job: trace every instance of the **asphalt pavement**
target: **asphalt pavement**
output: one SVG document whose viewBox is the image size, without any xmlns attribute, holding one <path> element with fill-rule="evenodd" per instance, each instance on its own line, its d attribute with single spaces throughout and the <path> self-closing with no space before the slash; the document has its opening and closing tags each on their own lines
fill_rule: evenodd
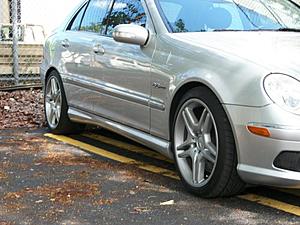
<svg viewBox="0 0 300 225">
<path fill-rule="evenodd" d="M 97 129 L 89 130 L 80 135 L 72 136 L 57 136 L 48 133 L 46 129 L 38 130 L 0 130 L 0 225 L 21 224 L 64 224 L 68 225 L 75 224 L 182 224 L 208 225 L 213 224 L 279 224 L 300 224 L 300 190 L 282 190 L 263 187 L 250 187 L 239 196 L 229 198 L 203 199 L 187 193 L 179 181 L 172 161 L 145 147 L 103 129 Z"/>
</svg>

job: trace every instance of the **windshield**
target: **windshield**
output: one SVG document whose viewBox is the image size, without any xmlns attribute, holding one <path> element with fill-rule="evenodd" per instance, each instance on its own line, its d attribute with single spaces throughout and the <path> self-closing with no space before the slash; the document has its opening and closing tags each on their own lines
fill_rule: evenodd
<svg viewBox="0 0 300 225">
<path fill-rule="evenodd" d="M 173 32 L 193 32 L 216 31 L 239 31 L 272 30 L 281 30 L 286 31 L 290 30 L 295 31 L 300 30 L 300 9 L 298 5 L 288 0 L 183 0 L 157 0 L 159 6 L 163 14 L 165 21 Z"/>
</svg>

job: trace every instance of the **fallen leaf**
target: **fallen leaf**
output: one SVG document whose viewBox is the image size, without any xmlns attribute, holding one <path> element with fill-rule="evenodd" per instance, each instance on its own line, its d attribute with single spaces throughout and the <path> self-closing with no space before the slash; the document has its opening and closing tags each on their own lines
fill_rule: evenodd
<svg viewBox="0 0 300 225">
<path fill-rule="evenodd" d="M 41 89 L 37 89 L 33 92 L 29 90 L 5 91 L 0 92 L 0 109 L 5 109 L 0 111 L 0 129 L 15 128 L 24 128 L 22 127 L 31 128 L 37 128 L 41 127 L 45 125 L 43 99 L 43 92 Z"/>
<path fill-rule="evenodd" d="M 160 206 L 164 206 L 173 205 L 175 204 L 174 200 L 168 200 L 170 201 L 162 202 L 161 201 Z"/>
<path fill-rule="evenodd" d="M 134 210 L 136 212 L 148 212 L 151 210 L 146 207 L 135 207 Z"/>
</svg>

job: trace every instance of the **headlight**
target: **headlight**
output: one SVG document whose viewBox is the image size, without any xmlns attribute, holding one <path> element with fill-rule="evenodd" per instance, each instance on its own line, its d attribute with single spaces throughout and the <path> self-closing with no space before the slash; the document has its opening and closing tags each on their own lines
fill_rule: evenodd
<svg viewBox="0 0 300 225">
<path fill-rule="evenodd" d="M 274 103 L 275 103 L 284 109 L 288 111 L 293 113 L 300 114 L 300 82 L 296 79 L 290 76 L 281 74 L 270 74 L 265 78 L 264 83 L 264 87 L 267 94 Z"/>
</svg>

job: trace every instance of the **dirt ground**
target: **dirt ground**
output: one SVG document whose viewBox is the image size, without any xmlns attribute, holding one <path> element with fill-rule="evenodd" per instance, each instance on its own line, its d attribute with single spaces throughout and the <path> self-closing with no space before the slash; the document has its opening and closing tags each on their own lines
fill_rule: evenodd
<svg viewBox="0 0 300 225">
<path fill-rule="evenodd" d="M 0 129 L 19 128 L 39 128 L 44 126 L 44 121 L 43 98 L 43 93 L 41 89 L 31 89 L 29 90 L 7 91 L 0 91 Z"/>
</svg>

